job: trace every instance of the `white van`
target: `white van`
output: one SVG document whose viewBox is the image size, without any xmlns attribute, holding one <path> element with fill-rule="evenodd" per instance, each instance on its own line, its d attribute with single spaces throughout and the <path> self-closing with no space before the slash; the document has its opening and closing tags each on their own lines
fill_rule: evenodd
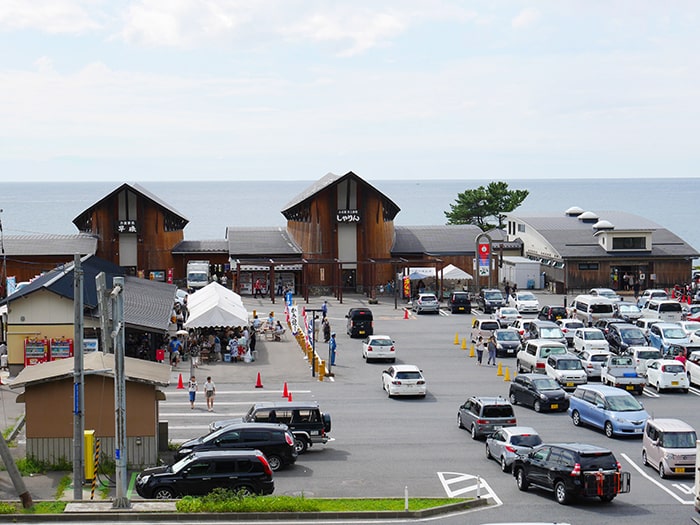
<svg viewBox="0 0 700 525">
<path fill-rule="evenodd" d="M 682 321 L 683 315 L 682 306 L 678 301 L 672 300 L 659 300 L 653 299 L 648 301 L 642 310 L 645 317 L 657 317 L 663 321 L 670 322 L 678 322 Z"/>
<path fill-rule="evenodd" d="M 602 318 L 615 317 L 614 302 L 604 297 L 588 295 L 579 295 L 574 300 L 571 307 L 576 317 L 585 324 L 590 322 L 593 323 Z"/>
<path fill-rule="evenodd" d="M 648 419 L 644 431 L 642 443 L 642 460 L 645 465 L 649 465 L 657 470 L 661 479 L 673 475 L 692 475 L 695 469 L 696 461 L 696 432 L 691 426 L 681 420 L 675 419 Z"/>
</svg>

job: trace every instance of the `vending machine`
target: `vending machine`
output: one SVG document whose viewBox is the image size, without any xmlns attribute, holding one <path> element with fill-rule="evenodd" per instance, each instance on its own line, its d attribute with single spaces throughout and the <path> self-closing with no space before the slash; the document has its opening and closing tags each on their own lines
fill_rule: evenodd
<svg viewBox="0 0 700 525">
<path fill-rule="evenodd" d="M 26 338 L 24 343 L 25 359 L 25 366 L 29 366 L 45 362 L 48 360 L 49 352 L 49 342 L 47 339 L 31 338 Z"/>
<path fill-rule="evenodd" d="M 73 339 L 59 338 L 52 338 L 50 342 L 50 352 L 49 359 L 50 361 L 72 357 L 73 357 Z"/>
</svg>

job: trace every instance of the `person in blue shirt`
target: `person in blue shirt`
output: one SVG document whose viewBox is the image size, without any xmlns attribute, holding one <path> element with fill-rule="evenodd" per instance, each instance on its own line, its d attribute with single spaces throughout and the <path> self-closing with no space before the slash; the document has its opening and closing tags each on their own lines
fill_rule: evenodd
<svg viewBox="0 0 700 525">
<path fill-rule="evenodd" d="M 330 354 L 331 366 L 335 366 L 336 352 L 337 346 L 336 339 L 336 335 L 334 331 L 332 334 L 331 332 L 331 337 L 329 343 L 329 348 Z"/>
<path fill-rule="evenodd" d="M 168 349 L 170 354 L 170 358 L 171 366 L 175 367 L 179 362 L 182 349 L 182 344 L 179 339 L 173 336 L 168 346 Z"/>
</svg>

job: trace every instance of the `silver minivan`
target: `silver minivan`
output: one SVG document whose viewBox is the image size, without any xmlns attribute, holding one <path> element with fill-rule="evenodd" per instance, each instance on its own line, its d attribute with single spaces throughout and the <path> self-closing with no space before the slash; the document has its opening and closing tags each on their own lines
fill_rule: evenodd
<svg viewBox="0 0 700 525">
<path fill-rule="evenodd" d="M 683 313 L 681 304 L 677 301 L 673 300 L 653 300 L 648 301 L 642 311 L 646 317 L 656 317 L 667 322 L 680 322 L 683 318 Z"/>
<path fill-rule="evenodd" d="M 677 475 L 693 475 L 696 462 L 696 432 L 691 426 L 679 419 L 648 419 L 645 426 L 642 443 L 642 457 L 644 465 L 650 465 L 658 471 L 661 478 Z"/>
<path fill-rule="evenodd" d="M 592 323 L 602 318 L 607 318 L 614 317 L 615 313 L 613 302 L 607 298 L 583 294 L 576 297 L 571 307 L 575 317 L 585 324 Z"/>
</svg>

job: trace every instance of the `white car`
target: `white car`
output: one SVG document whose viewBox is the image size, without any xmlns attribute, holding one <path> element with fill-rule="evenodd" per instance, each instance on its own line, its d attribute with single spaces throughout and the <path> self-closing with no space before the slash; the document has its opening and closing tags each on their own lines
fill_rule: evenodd
<svg viewBox="0 0 700 525">
<path fill-rule="evenodd" d="M 403 395 L 426 397 L 427 391 L 427 387 L 426 382 L 421 370 L 416 365 L 394 365 L 383 371 L 382 376 L 382 387 L 387 393 L 388 397 Z"/>
<path fill-rule="evenodd" d="M 365 338 L 362 343 L 363 345 L 362 355 L 368 364 L 371 360 L 382 359 L 387 359 L 395 363 L 396 356 L 394 339 L 387 335 L 373 335 Z"/>
<path fill-rule="evenodd" d="M 679 323 L 684 330 L 685 330 L 686 334 L 690 336 L 692 334 L 700 330 L 700 321 L 682 321 Z"/>
<path fill-rule="evenodd" d="M 622 297 L 613 290 L 609 288 L 594 288 L 589 291 L 589 295 L 603 297 L 609 299 L 613 301 L 623 301 Z"/>
<path fill-rule="evenodd" d="M 650 360 L 662 358 L 661 352 L 657 349 L 647 346 L 628 346 L 628 352 L 634 360 L 636 368 L 638 374 L 646 377 L 647 363 Z M 697 377 L 700 381 L 700 376 Z"/>
<path fill-rule="evenodd" d="M 509 306 L 517 309 L 521 313 L 538 313 L 540 309 L 539 301 L 533 293 L 528 291 L 519 291 L 509 295 L 508 302 Z"/>
<path fill-rule="evenodd" d="M 601 379 L 601 368 L 603 363 L 607 362 L 611 352 L 594 350 L 585 350 L 578 354 L 584 369 L 589 379 Z"/>
<path fill-rule="evenodd" d="M 502 307 L 497 309 L 493 317 L 497 320 L 502 328 L 504 328 L 510 325 L 517 319 L 522 317 L 516 308 L 506 307 Z M 700 325 L 698 328 L 700 329 Z"/>
<path fill-rule="evenodd" d="M 574 349 L 577 354 L 580 354 L 585 351 L 589 351 L 610 352 L 609 344 L 601 330 L 597 328 L 588 328 L 584 327 L 574 331 L 573 343 Z"/>
<path fill-rule="evenodd" d="M 687 393 L 689 388 L 689 381 L 683 363 L 674 359 L 655 359 L 647 362 L 647 379 L 648 383 L 656 388 L 658 393 L 668 389 L 677 389 Z"/>
<path fill-rule="evenodd" d="M 584 327 L 584 323 L 577 319 L 565 318 L 555 321 L 560 327 L 567 341 L 567 346 L 573 346 L 573 341 L 574 335 L 576 330 Z"/>
<path fill-rule="evenodd" d="M 700 351 L 691 352 L 686 361 L 686 369 L 690 385 L 692 384 L 700 385 Z"/>
</svg>

